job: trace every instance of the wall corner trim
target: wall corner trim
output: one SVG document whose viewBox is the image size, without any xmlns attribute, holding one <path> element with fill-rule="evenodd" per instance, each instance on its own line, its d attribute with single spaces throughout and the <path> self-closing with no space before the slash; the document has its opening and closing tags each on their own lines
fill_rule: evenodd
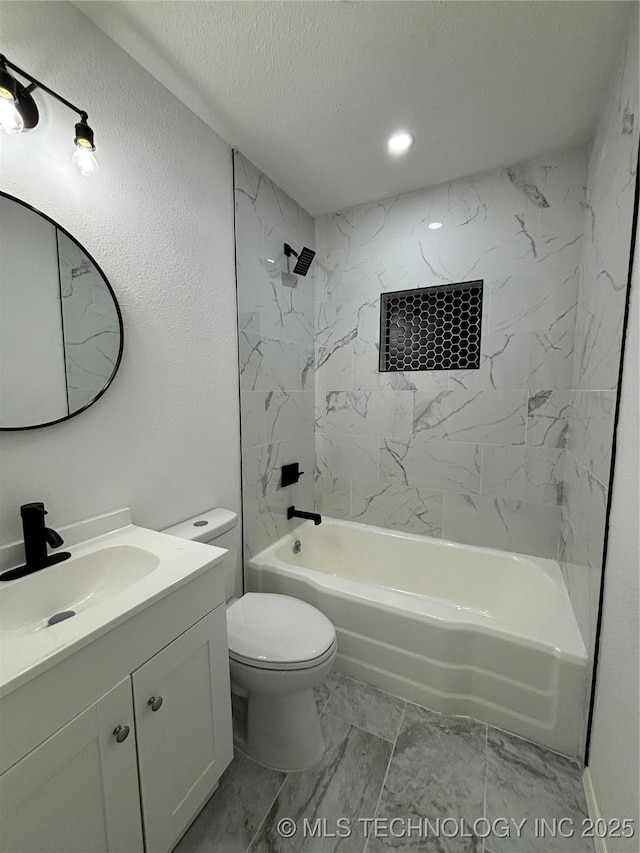
<svg viewBox="0 0 640 853">
<path fill-rule="evenodd" d="M 592 779 L 589 768 L 587 766 L 583 772 L 583 784 L 587 805 L 589 817 L 595 823 L 603 818 L 597 801 Z M 594 837 L 595 853 L 608 853 L 608 849 L 605 838 L 596 837 Z"/>
</svg>

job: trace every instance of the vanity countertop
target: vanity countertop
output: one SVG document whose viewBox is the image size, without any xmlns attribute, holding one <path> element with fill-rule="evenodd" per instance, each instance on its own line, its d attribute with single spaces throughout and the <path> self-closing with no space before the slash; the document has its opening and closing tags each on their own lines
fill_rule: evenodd
<svg viewBox="0 0 640 853">
<path fill-rule="evenodd" d="M 65 536 L 65 549 L 71 552 L 71 558 L 22 578 L 0 584 L 0 697 L 5 696 L 222 562 L 227 551 L 217 547 L 185 540 L 131 524 L 129 510 L 122 510 L 61 530 Z M 216 585 L 216 600 L 209 602 L 210 610 L 224 602 L 224 581 L 220 571 L 220 583 Z M 18 553 L 14 544 L 2 548 L 4 565 Z M 62 611 L 74 611 L 74 616 L 49 625 L 49 618 Z M 114 524 L 123 525 L 78 542 L 83 533 L 95 534 Z"/>
</svg>

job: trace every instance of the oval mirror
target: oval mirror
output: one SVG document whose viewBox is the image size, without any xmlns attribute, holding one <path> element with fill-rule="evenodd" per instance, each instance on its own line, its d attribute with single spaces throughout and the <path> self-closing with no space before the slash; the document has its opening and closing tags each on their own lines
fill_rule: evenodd
<svg viewBox="0 0 640 853">
<path fill-rule="evenodd" d="M 123 326 L 121 313 L 113 291 L 98 264 L 73 236 L 51 219 L 18 199 L 0 192 L 0 430 L 30 429 L 61 422 L 82 412 L 98 399 L 112 382 L 121 360 L 123 347 Z"/>
</svg>

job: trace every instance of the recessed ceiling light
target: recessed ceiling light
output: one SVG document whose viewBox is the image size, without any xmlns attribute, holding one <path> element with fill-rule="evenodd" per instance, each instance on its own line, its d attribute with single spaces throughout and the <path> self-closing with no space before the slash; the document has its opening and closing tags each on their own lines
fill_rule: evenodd
<svg viewBox="0 0 640 853">
<path fill-rule="evenodd" d="M 415 140 L 413 134 L 407 131 L 398 131 L 391 136 L 388 141 L 388 150 L 390 154 L 397 156 L 406 153 L 413 144 Z"/>
<path fill-rule="evenodd" d="M 442 228 L 443 227 L 443 223 L 435 221 L 430 223 L 429 222 L 428 228 L 431 230 L 438 230 Z"/>
</svg>

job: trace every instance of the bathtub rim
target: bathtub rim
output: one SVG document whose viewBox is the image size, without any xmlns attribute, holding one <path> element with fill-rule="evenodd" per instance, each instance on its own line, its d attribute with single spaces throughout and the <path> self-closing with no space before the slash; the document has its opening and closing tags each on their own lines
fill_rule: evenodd
<svg viewBox="0 0 640 853">
<path fill-rule="evenodd" d="M 313 527 L 312 522 L 306 520 L 247 561 L 249 567 L 255 570 L 263 568 L 291 575 L 305 581 L 319 591 L 329 590 L 343 598 L 365 601 L 371 605 L 436 624 L 453 631 L 475 630 L 488 635 L 507 637 L 531 648 L 552 654 L 559 659 L 586 666 L 588 661 L 587 653 L 558 563 L 551 559 L 467 544 L 340 519 L 323 517 L 323 524 L 346 528 L 356 528 L 389 537 L 450 546 L 463 551 L 519 558 L 534 564 L 553 584 L 561 605 L 553 618 L 534 629 L 499 619 L 436 597 L 398 590 L 349 579 L 286 562 L 277 556 L 277 552 L 288 543 L 294 544 L 298 530 Z"/>
</svg>

